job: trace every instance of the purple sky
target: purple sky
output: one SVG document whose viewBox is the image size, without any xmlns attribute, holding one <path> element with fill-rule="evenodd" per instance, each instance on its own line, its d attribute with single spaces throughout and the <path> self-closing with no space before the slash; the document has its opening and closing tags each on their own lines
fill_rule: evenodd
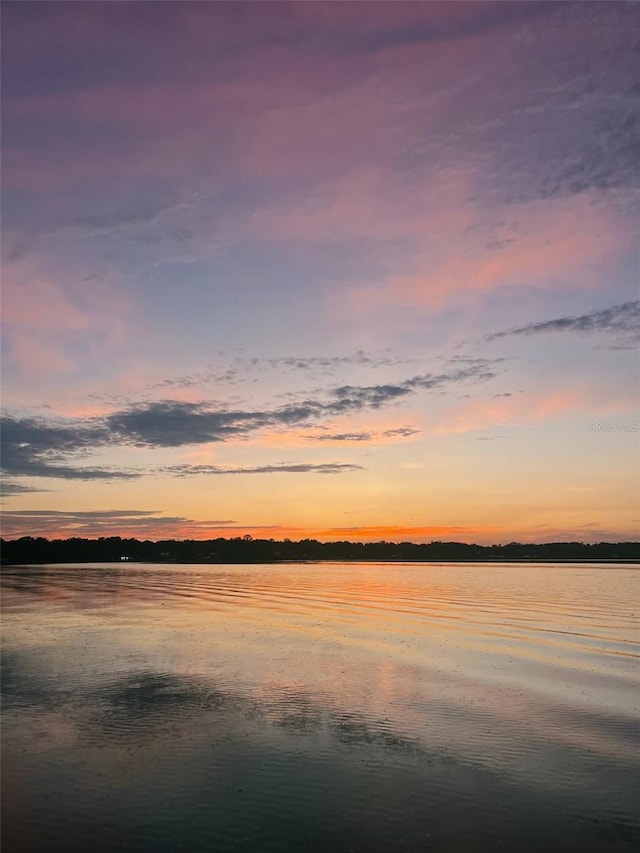
<svg viewBox="0 0 640 853">
<path fill-rule="evenodd" d="M 638 3 L 173 3 L 54 3 L 4 3 L 2 36 L 3 392 L 4 535 L 268 536 L 497 542 L 637 538 L 639 525 L 638 412 L 640 89 L 637 55 Z"/>
</svg>

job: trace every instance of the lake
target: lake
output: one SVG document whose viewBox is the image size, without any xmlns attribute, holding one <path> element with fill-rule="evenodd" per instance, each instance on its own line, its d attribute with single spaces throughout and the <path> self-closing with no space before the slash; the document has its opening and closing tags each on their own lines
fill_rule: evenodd
<svg viewBox="0 0 640 853">
<path fill-rule="evenodd" d="M 639 849 L 640 703 L 639 567 L 626 565 L 329 563 L 260 565 L 158 565 L 129 563 L 2 568 L 3 853 L 50 851 L 253 851 L 447 851 L 629 851 Z"/>
</svg>

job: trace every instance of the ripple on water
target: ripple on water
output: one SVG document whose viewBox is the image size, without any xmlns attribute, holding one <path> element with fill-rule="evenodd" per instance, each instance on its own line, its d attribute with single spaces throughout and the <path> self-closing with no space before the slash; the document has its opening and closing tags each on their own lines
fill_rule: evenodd
<svg viewBox="0 0 640 853">
<path fill-rule="evenodd" d="M 640 828 L 634 799 L 640 768 L 638 757 L 638 569 L 630 567 L 572 565 L 332 564 L 249 566 L 117 565 L 3 568 L 3 832 L 4 850 L 82 850 L 361 851 L 632 850 L 640 844 Z"/>
</svg>

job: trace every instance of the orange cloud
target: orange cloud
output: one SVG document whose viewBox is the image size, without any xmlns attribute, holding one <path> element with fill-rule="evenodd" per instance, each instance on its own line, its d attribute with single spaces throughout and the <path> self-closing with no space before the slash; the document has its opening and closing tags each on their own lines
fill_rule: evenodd
<svg viewBox="0 0 640 853">
<path fill-rule="evenodd" d="M 231 522 L 222 523 L 185 519 L 145 518 L 141 521 L 118 518 L 111 526 L 95 522 L 90 519 L 48 520 L 43 523 L 38 535 L 43 535 L 50 539 L 63 538 L 76 535 L 95 539 L 99 536 L 117 535 L 124 539 L 129 538 L 164 539 L 170 538 L 203 540 L 219 538 L 229 538 L 248 535 L 256 538 L 281 540 L 287 538 L 295 540 L 308 538 L 320 541 L 413 541 L 417 542 L 444 539 L 473 542 L 491 535 L 500 536 L 504 534 L 504 528 L 496 526 L 465 527 L 436 525 L 410 526 L 383 525 L 377 526 L 329 527 L 305 527 L 280 524 L 268 525 L 247 525 Z M 33 533 L 35 523 L 32 519 L 22 523 L 8 521 L 3 534 L 9 538 Z"/>
<path fill-rule="evenodd" d="M 356 541 L 377 540 L 397 541 L 401 539 L 409 541 L 429 541 L 434 538 L 439 539 L 443 537 L 450 538 L 460 537 L 466 541 L 474 541 L 474 537 L 481 537 L 489 533 L 502 533 L 505 528 L 488 526 L 476 527 L 446 526 L 429 525 L 417 526 L 380 525 L 376 526 L 337 527 L 314 530 L 313 538 L 321 540 L 337 538 Z"/>
</svg>

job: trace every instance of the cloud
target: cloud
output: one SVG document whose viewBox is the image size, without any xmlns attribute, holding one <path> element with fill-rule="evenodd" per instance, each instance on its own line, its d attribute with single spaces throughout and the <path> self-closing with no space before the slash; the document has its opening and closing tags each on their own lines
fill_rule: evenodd
<svg viewBox="0 0 640 853">
<path fill-rule="evenodd" d="M 246 467 L 239 467 L 208 465 L 181 465 L 167 466 L 162 471 L 179 476 L 208 475 L 282 473 L 308 473 L 335 474 L 363 470 L 363 466 L 345 463 L 322 463 L 318 464 L 304 463 L 285 463 Z"/>
<path fill-rule="evenodd" d="M 627 302 L 581 315 L 556 318 L 547 321 L 532 323 L 487 335 L 485 339 L 491 341 L 513 336 L 531 336 L 539 334 L 558 333 L 602 334 L 614 337 L 618 343 L 629 344 L 640 341 L 640 300 Z"/>
<path fill-rule="evenodd" d="M 429 542 L 435 539 L 445 538 L 460 541 L 475 541 L 474 537 L 485 536 L 490 533 L 499 534 L 505 529 L 501 527 L 482 525 L 474 527 L 439 525 L 404 526 L 398 525 L 331 527 L 317 531 L 315 535 L 320 539 L 367 540 L 379 541 L 383 540 L 399 542 L 405 540 L 416 542 Z"/>
<path fill-rule="evenodd" d="M 70 517 L 76 519 L 100 519 L 123 518 L 138 516 L 145 517 L 157 513 L 157 510 L 105 510 L 73 511 L 73 512 L 54 510 L 21 510 L 10 514 L 23 517 L 48 517 L 65 518 Z"/>
<path fill-rule="evenodd" d="M 28 374 L 61 372 L 68 373 L 79 369 L 87 354 L 94 355 L 124 343 L 132 305 L 121 287 L 107 275 L 98 277 L 90 266 L 67 259 L 59 261 L 52 257 L 28 255 L 18 260 L 3 263 L 2 295 L 3 299 L 2 324 L 7 362 Z"/>
<path fill-rule="evenodd" d="M 435 540 L 450 540 L 486 543 L 516 541 L 526 542 L 583 541 L 588 542 L 611 541 L 634 541 L 637 537 L 637 529 L 607 529 L 594 522 L 571 528 L 561 528 L 543 524 L 524 530 L 488 525 L 463 526 L 453 525 L 387 525 L 311 527 L 253 524 L 227 519 L 197 519 L 163 514 L 161 510 L 140 510 L 134 509 L 82 511 L 38 510 L 20 510 L 3 512 L 3 537 L 16 538 L 23 536 L 43 536 L 49 539 L 75 537 L 95 538 L 113 536 L 154 540 L 177 539 L 207 540 L 222 537 L 235 537 L 249 534 L 258 538 L 265 537 L 301 539 L 310 538 L 326 541 L 342 540 L 351 541 L 399 541 L 429 542 Z"/>
<path fill-rule="evenodd" d="M 382 432 L 381 435 L 384 437 L 409 437 L 417 434 L 421 431 L 411 427 L 401 427 L 399 428 L 389 429 Z"/>
<path fill-rule="evenodd" d="M 352 432 L 350 433 L 317 434 L 306 436 L 307 440 L 318 441 L 338 442 L 345 441 L 351 442 L 370 441 L 374 434 L 370 432 Z"/>
<path fill-rule="evenodd" d="M 46 490 L 37 488 L 21 483 L 14 481 L 5 481 L 2 484 L 0 494 L 0 498 L 15 496 L 27 493 L 39 492 L 48 491 Z"/>
<path fill-rule="evenodd" d="M 592 544 L 602 542 L 634 542 L 638 541 L 639 532 L 637 527 L 618 528 L 606 527 L 599 522 L 593 522 L 572 527 L 559 527 L 545 524 L 537 525 L 526 530 L 513 532 L 513 541 L 528 542 L 539 544 L 559 542 L 582 542 Z"/>
<path fill-rule="evenodd" d="M 95 446 L 108 443 L 110 439 L 109 431 L 101 424 L 92 420 L 47 422 L 41 419 L 31 418 L 21 418 L 5 415 L 2 419 L 2 454 L 9 454 L 7 462 L 13 466 L 15 456 L 19 458 L 23 450 L 25 456 L 32 455 L 40 456 L 51 453 L 64 454 L 90 450 Z"/>
<path fill-rule="evenodd" d="M 0 448 L 1 469 L 9 475 L 81 480 L 105 480 L 132 479 L 140 476 L 139 472 L 119 470 L 106 467 L 81 467 L 66 465 L 65 461 L 69 456 L 91 452 L 95 447 L 110 443 L 110 436 L 104 426 L 90 422 L 54 424 L 30 418 L 15 418 L 11 416 L 4 416 L 1 421 L 2 427 L 2 442 Z"/>
<path fill-rule="evenodd" d="M 260 359 L 239 359 L 238 363 L 264 364 L 276 369 L 284 367 L 305 371 L 313 369 L 332 371 L 350 366 L 362 366 L 374 368 L 385 366 L 394 366 L 406 364 L 408 360 L 391 353 L 379 355 L 369 354 L 359 349 L 354 354 L 345 356 L 323 357 L 319 356 L 309 357 L 291 357 Z"/>
<path fill-rule="evenodd" d="M 333 442 L 367 442 L 379 437 L 386 438 L 409 437 L 421 432 L 413 427 L 401 427 L 385 430 L 380 432 L 372 431 L 351 432 L 337 433 L 323 433 L 304 436 L 307 441 Z"/>
<path fill-rule="evenodd" d="M 552 8 L 550 15 L 508 5 L 428 11 L 433 4 L 378 6 L 371 16 L 332 7 L 276 14 L 267 24 L 258 4 L 237 21 L 214 7 L 173 14 L 155 26 L 143 49 L 118 21 L 137 18 L 137 12 L 82 17 L 82 25 L 67 13 L 51 14 L 59 38 L 46 37 L 41 26 L 12 23 L 34 33 L 21 44 L 43 43 L 57 54 L 62 42 L 81 55 L 82 73 L 55 83 L 55 60 L 17 49 L 4 99 L 16 142 L 7 148 L 6 180 L 36 182 L 32 201 L 34 212 L 47 206 L 46 184 L 63 187 L 72 209 L 59 213 L 59 193 L 49 193 L 50 217 L 102 234 L 142 233 L 154 242 L 144 262 L 156 264 L 171 241 L 165 218 L 189 241 L 208 247 L 218 238 L 219 210 L 225 210 L 224 241 L 288 241 L 299 249 L 302 231 L 313 241 L 401 243 L 397 258 L 364 280 L 384 279 L 390 285 L 363 297 L 376 301 L 424 302 L 563 274 L 566 265 L 573 280 L 576 259 L 595 252 L 618 223 L 587 204 L 584 210 L 571 204 L 567 223 L 552 216 L 545 202 L 541 214 L 521 209 L 504 211 L 485 201 L 483 178 L 501 188 L 517 175 L 509 200 L 564 195 L 545 182 L 571 184 L 570 170 L 580 168 L 593 187 L 610 186 L 593 171 L 614 168 L 615 153 L 631 135 L 627 122 L 628 95 L 610 99 L 618 65 L 628 66 L 631 11 L 597 12 L 608 36 L 601 45 L 584 44 L 585 30 L 596 14 L 574 5 L 566 14 Z M 592 91 L 573 99 L 568 74 L 566 54 L 587 54 L 592 62 L 579 68 Z M 520 233 L 481 234 L 476 244 L 465 230 L 489 218 L 493 223 L 519 221 Z M 66 35 L 70 32 L 100 31 L 101 62 L 86 54 L 84 45 Z M 216 43 L 222 32 L 232 32 L 237 52 L 204 50 L 203 32 Z M 586 120 L 577 135 L 555 142 L 558 121 L 569 127 L 578 113 Z M 566 158 L 586 136 L 592 153 L 575 165 Z M 160 185 L 148 202 L 136 195 L 135 179 L 149 192 L 148 184 Z M 460 193 L 450 187 L 454 168 L 467 175 Z M 33 127 L 46 127 L 63 135 L 56 145 Z M 183 203 L 204 180 L 203 195 L 192 207 Z M 32 358 L 42 365 L 52 362 L 34 349 L 38 341 L 31 335 Z M 553 57 L 536 48 L 552 37 Z M 624 186 L 632 145 L 627 145 L 627 166 L 615 183 Z M 114 257 L 123 257 L 109 240 L 105 244 Z M 521 20 L 528 20 L 533 32 L 522 33 Z M 47 138 L 46 155 L 41 149 L 38 138 Z M 588 123 L 598 105 L 599 122 Z M 486 253 L 486 245 L 509 250 Z M 603 143 L 601 128 L 612 128 Z M 504 169 L 505 156 L 515 168 Z M 336 20 L 349 22 L 344 32 Z"/>
<path fill-rule="evenodd" d="M 222 533 L 237 535 L 236 522 L 232 520 L 198 520 L 177 516 L 164 515 L 160 510 L 125 509 L 121 510 L 65 511 L 47 509 L 43 510 L 20 510 L 3 512 L 3 536 L 16 537 L 28 535 L 43 536 L 50 538 L 63 538 L 73 536 L 83 536 L 93 538 L 101 536 L 112 536 L 162 539 L 167 538 L 203 538 Z"/>
<path fill-rule="evenodd" d="M 220 408 L 212 409 L 213 403 L 197 403 L 167 400 L 150 403 L 142 403 L 112 414 L 105 419 L 110 432 L 119 442 L 142 447 L 177 447 L 185 445 L 224 441 L 241 437 L 265 428 L 286 427 L 304 422 L 326 411 L 331 411 L 331 406 L 318 401 L 305 401 L 298 405 L 288 405 L 269 410 L 236 410 Z"/>
<path fill-rule="evenodd" d="M 439 390 L 454 385 L 489 381 L 497 375 L 494 366 L 502 359 L 476 359 L 460 366 L 459 360 L 443 372 L 419 374 L 397 383 L 366 386 L 346 385 L 330 388 L 322 395 L 312 399 L 302 398 L 300 402 L 265 410 L 214 408 L 212 403 L 174 401 L 170 400 L 138 404 L 110 415 L 105 420 L 107 431 L 114 441 L 150 447 L 176 447 L 188 444 L 206 443 L 234 439 L 266 428 L 275 429 L 298 425 L 313 419 L 380 408 L 422 390 Z"/>
<path fill-rule="evenodd" d="M 313 528 L 244 524 L 234 520 L 197 520 L 185 517 L 164 515 L 160 510 L 129 510 L 63 511 L 45 510 L 17 510 L 3 514 L 3 531 L 6 538 L 13 538 L 26 535 L 54 538 L 81 536 L 92 538 L 112 536 L 160 539 L 183 538 L 203 539 L 244 535 L 302 538 L 317 538 L 321 540 L 378 541 L 430 541 L 434 539 L 455 539 L 459 541 L 476 541 L 478 537 L 500 534 L 504 529 L 500 527 L 482 525 L 474 527 L 447 525 L 419 525 L 415 526 L 383 525 Z"/>
<path fill-rule="evenodd" d="M 464 384 L 470 382 L 485 382 L 497 376 L 490 361 L 476 360 L 463 368 L 454 368 L 438 374 L 428 373 L 414 376 L 398 384 L 387 384 L 371 386 L 355 386 L 347 385 L 332 389 L 331 393 L 336 401 L 333 405 L 334 413 L 338 413 L 369 408 L 376 409 L 420 390 L 434 390 L 444 388 L 449 385 Z M 327 409 L 331 412 L 331 405 Z"/>
<path fill-rule="evenodd" d="M 188 210 L 190 206 L 186 201 L 161 205 L 149 206 L 135 210 L 123 210 L 119 212 L 107 213 L 100 215 L 91 215 L 79 216 L 65 223 L 61 223 L 58 227 L 62 229 L 76 229 L 94 234 L 119 232 L 124 229 L 129 230 L 156 224 L 162 219 L 175 213 Z"/>
<path fill-rule="evenodd" d="M 613 102 L 608 109 L 600 108 L 587 124 L 590 132 L 583 135 L 581 142 L 566 160 L 558 163 L 556 170 L 541 181 L 540 193 L 543 198 L 552 198 L 565 195 L 573 195 L 591 190 L 605 190 L 638 186 L 638 168 L 637 153 L 640 148 L 640 122 L 635 104 L 627 109 L 619 103 L 611 110 Z M 633 93 L 630 93 L 629 104 L 633 102 Z M 606 157 L 601 155 L 606 150 Z"/>
<path fill-rule="evenodd" d="M 124 442 L 140 446 L 177 447 L 185 444 L 204 443 L 220 441 L 239 436 L 267 425 L 271 420 L 269 412 L 210 410 L 206 404 L 174 401 L 170 400 L 137 405 L 109 416 L 106 420 L 110 431 Z"/>
<path fill-rule="evenodd" d="M 142 448 L 171 448 L 237 439 L 266 429 L 277 431 L 301 425 L 312 420 L 380 408 L 421 390 L 441 390 L 453 385 L 484 382 L 497 375 L 493 367 L 497 360 L 476 359 L 468 362 L 458 360 L 440 372 L 419 374 L 397 383 L 366 386 L 345 385 L 327 389 L 323 395 L 271 409 L 260 410 L 223 408 L 214 402 L 188 402 L 172 400 L 139 403 L 101 417 L 53 420 L 7 416 L 3 418 L 2 468 L 12 476 L 58 477 L 63 479 L 100 480 L 127 479 L 141 476 L 141 471 L 112 469 L 105 467 L 75 467 L 68 464 L 71 457 L 90 454 L 100 447 L 129 445 Z M 331 474 L 346 468 L 296 466 L 287 470 L 294 471 L 316 470 Z M 208 473 L 257 473 L 258 469 L 213 469 Z M 387 431 L 386 437 L 413 434 L 403 431 Z M 266 467 L 260 471 L 284 470 L 281 466 Z"/>
<path fill-rule="evenodd" d="M 633 241 L 619 213 L 595 204 L 593 197 L 560 199 L 553 203 L 539 201 L 484 208 L 478 202 L 477 178 L 460 174 L 451 180 L 457 192 L 444 211 L 435 210 L 424 216 L 420 234 L 411 239 L 412 251 L 395 257 L 395 264 L 353 288 L 349 296 L 354 310 L 365 314 L 407 304 L 442 309 L 454 306 L 460 309 L 471 298 L 481 298 L 492 293 L 518 289 L 543 288 L 563 282 L 568 289 L 597 289 L 601 286 L 603 266 L 612 264 L 617 256 L 632 249 Z M 503 240 L 502 248 L 486 249 L 486 235 L 497 232 Z M 438 199 L 440 187 L 435 185 L 433 196 Z"/>
<path fill-rule="evenodd" d="M 307 376 L 314 375 L 328 376 L 351 367 L 361 367 L 373 369 L 401 366 L 418 360 L 414 358 L 403 358 L 390 351 L 377 354 L 359 350 L 352 354 L 332 357 L 322 356 L 301 357 L 291 356 L 276 358 L 236 357 L 229 366 L 198 371 L 167 378 L 155 383 L 152 388 L 189 388 L 211 384 L 220 385 L 237 384 L 253 374 L 258 374 L 267 371 L 275 371 L 279 373 L 290 371 L 301 373 Z"/>
<path fill-rule="evenodd" d="M 123 470 L 106 467 L 82 467 L 59 465 L 50 465 L 33 461 L 24 465 L 11 468 L 6 465 L 5 470 L 16 475 L 75 480 L 106 480 L 104 481 L 136 479 L 142 476 L 140 472 L 129 470 Z"/>
</svg>

